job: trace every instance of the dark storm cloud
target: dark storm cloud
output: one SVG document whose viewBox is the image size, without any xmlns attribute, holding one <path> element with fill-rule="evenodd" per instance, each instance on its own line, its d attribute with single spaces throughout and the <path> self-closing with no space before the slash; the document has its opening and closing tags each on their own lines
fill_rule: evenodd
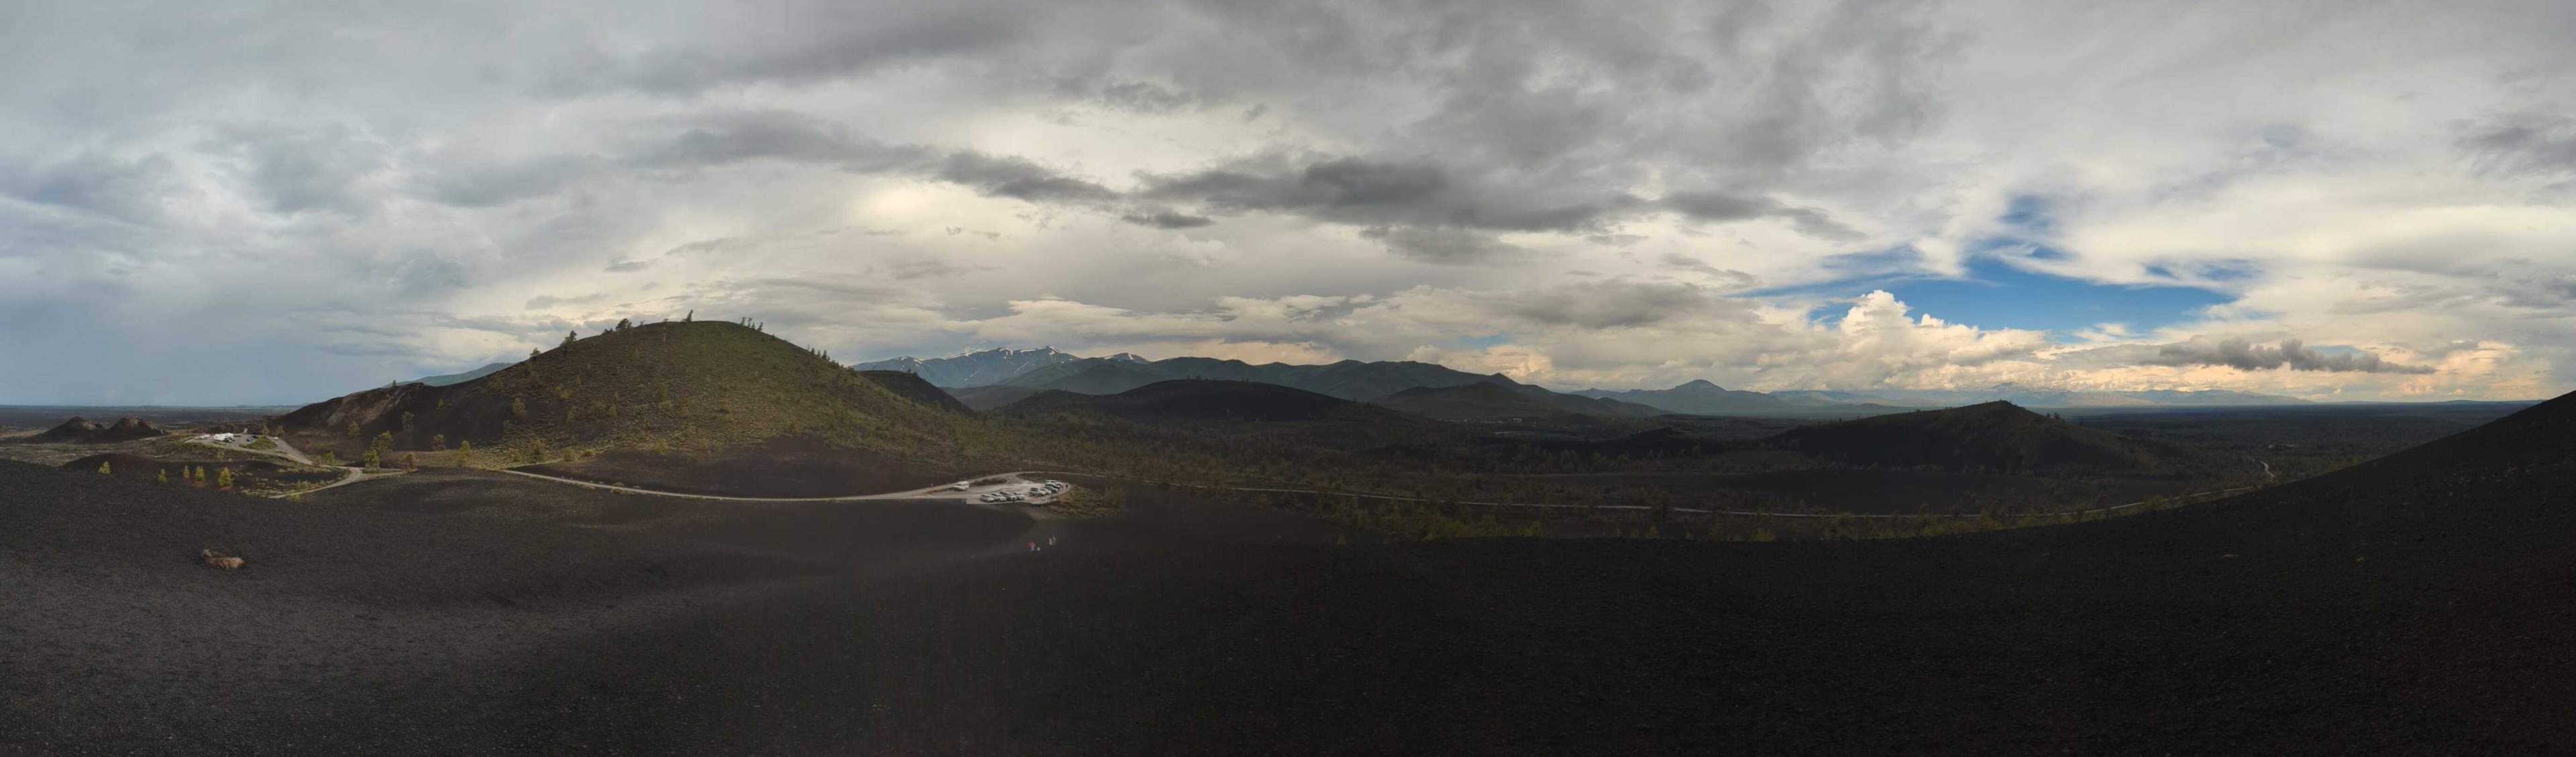
<svg viewBox="0 0 2576 757">
<path fill-rule="evenodd" d="M 1381 241 L 1390 252 L 1414 261 L 1443 265 L 1489 265 L 1507 262 L 1528 255 L 1527 249 L 1503 242 L 1484 232 L 1468 229 L 1436 227 L 1372 227 L 1361 231 L 1361 237 Z"/>
<path fill-rule="evenodd" d="M 964 150 L 949 154 L 930 172 L 934 178 L 966 186 L 980 194 L 1039 203 L 1100 203 L 1118 199 L 1119 193 L 1098 184 L 1066 175 L 1023 158 L 1012 156 L 996 156 L 972 150 Z"/>
<path fill-rule="evenodd" d="M 1549 185 L 1574 183 L 1599 188 L 1627 186 L 1649 161 L 1676 183 L 1779 183 L 1816 158 L 1856 144 L 1886 144 L 1913 136 L 1943 112 L 1933 91 L 1962 38 L 1937 26 L 1936 4 L 1862 1 L 1775 9 L 1773 3 L 1629 3 L 1612 8 L 1576 3 L 1508 3 L 1434 0 L 1397 5 L 1209 2 L 1193 6 L 1244 37 L 1209 40 L 1202 60 L 1266 64 L 1266 71 L 1215 63 L 1192 78 L 1292 86 L 1280 73 L 1332 81 L 1394 76 L 1426 85 L 1425 113 L 1378 138 L 1388 154 L 1433 153 L 1455 165 L 1506 168 Z"/>
<path fill-rule="evenodd" d="M 2482 121 L 2466 122 L 2460 125 L 2457 146 L 2483 169 L 2503 173 L 2552 175 L 2576 172 L 2576 118 L 2550 113 L 2516 113 Z"/>
<path fill-rule="evenodd" d="M 484 159 L 454 149 L 430 154 L 420 161 L 424 166 L 408 185 L 413 193 L 450 206 L 481 208 L 552 195 L 572 185 L 622 167 L 649 170 L 691 170 L 759 160 L 811 164 L 864 173 L 920 170 L 938 151 L 919 146 L 886 144 L 816 116 L 784 110 L 723 110 L 632 121 L 617 125 L 597 147 L 607 154 L 567 153 L 503 160 Z"/>
<path fill-rule="evenodd" d="M 492 207 L 526 199 L 549 196 L 570 183 L 596 173 L 605 167 L 591 156 L 563 155 L 515 162 L 475 163 L 459 156 L 442 155 L 433 157 L 431 165 L 411 182 L 414 192 L 448 205 L 472 208 Z"/>
<path fill-rule="evenodd" d="M 2433 367 L 2404 365 L 2386 362 L 2376 354 L 2360 351 L 2327 353 L 2308 348 L 2298 339 L 2283 340 L 2276 346 L 2266 346 L 2232 338 L 2216 341 L 2198 340 L 2161 346 L 2144 364 L 2173 366 L 2222 365 L 2248 371 L 2265 370 L 2287 367 L 2292 370 L 2305 371 L 2418 374 L 2434 373 Z"/>
<path fill-rule="evenodd" d="M 1705 312 L 1719 305 L 1721 301 L 1706 289 L 1695 285 L 1614 280 L 1571 284 L 1521 293 L 1511 300 L 1493 305 L 1495 309 L 1511 317 L 1548 325 L 1569 325 L 1592 329 L 1628 328 L 1652 324 L 1679 316 Z"/>
<path fill-rule="evenodd" d="M 1787 221 L 1802 233 L 1833 240 L 1857 239 L 1859 234 L 1818 209 L 1788 205 L 1770 197 L 1693 191 L 1674 193 L 1650 202 L 1619 191 L 1582 192 L 1542 179 L 1486 170 L 1469 175 L 1430 160 L 1384 161 L 1353 157 L 1312 156 L 1301 159 L 1268 155 L 1242 159 L 1199 172 L 1141 175 L 1140 197 L 1157 201 L 1199 204 L 1207 213 L 1275 212 L 1352 225 L 1441 227 L 1500 232 L 1553 232 L 1607 237 L 1614 224 L 1648 211 L 1665 210 L 1697 222 L 1720 223 L 1775 218 Z"/>
<path fill-rule="evenodd" d="M 92 214 L 130 223 L 144 223 L 159 219 L 164 201 L 181 186 L 171 161 L 157 154 L 131 161 L 87 152 L 70 158 L 43 164 L 0 165 L 0 193 L 26 202 Z"/>
<path fill-rule="evenodd" d="M 886 144 L 851 131 L 839 124 L 801 113 L 773 110 L 718 112 L 637 124 L 636 130 L 646 135 L 643 146 L 625 160 L 630 164 L 656 168 L 698 167 L 764 159 L 827 165 L 855 171 L 890 171 L 917 164 L 933 152 L 918 146 Z"/>
<path fill-rule="evenodd" d="M 897 280 L 911 280 L 947 278 L 990 269 L 986 266 L 961 265 L 943 260 L 917 260 L 890 264 L 880 269 L 872 267 L 871 272 L 881 270 L 887 275 Z"/>
<path fill-rule="evenodd" d="M 1124 215 L 1120 219 L 1135 225 L 1164 229 L 1181 229 L 1203 227 L 1213 224 L 1213 220 L 1207 217 L 1166 211 L 1132 213 Z"/>
<path fill-rule="evenodd" d="M 524 310 L 538 310 L 551 308 L 562 305 L 583 305 L 600 303 L 609 298 L 606 294 L 594 294 L 574 297 L 562 297 L 550 295 L 543 295 L 532 298 L 525 303 Z"/>
<path fill-rule="evenodd" d="M 1089 180 L 1069 175 L 1022 157 L 971 150 L 943 151 L 925 146 L 886 143 L 821 118 L 786 110 L 725 111 L 630 123 L 623 129 L 624 153 L 610 162 L 635 168 L 686 171 L 760 160 L 817 165 L 856 173 L 916 175 L 964 186 L 982 195 L 1038 203 L 1104 207 L 1121 199 L 1121 193 Z M 548 192 L 597 172 L 604 162 L 588 156 L 565 155 L 500 166 L 439 172 L 417 185 L 437 200 L 460 206 L 487 206 Z M 1172 214 L 1167 220 L 1187 219 L 1186 215 Z"/>
<path fill-rule="evenodd" d="M 1042 9 L 987 2 L 854 4 L 787 2 L 743 2 L 699 16 L 709 23 L 692 42 L 652 45 L 633 53 L 595 53 L 556 72 L 551 89 L 569 94 L 625 89 L 675 96 L 697 95 L 711 89 L 760 83 L 811 84 L 848 77 L 883 68 L 996 50 L 1024 41 L 1048 22 Z"/>
<path fill-rule="evenodd" d="M 1351 225 L 1453 227 L 1484 230 L 1574 232 L 1600 229 L 1611 214 L 1639 204 L 1633 197 L 1607 192 L 1587 201 L 1551 202 L 1539 188 L 1523 188 L 1463 179 L 1444 166 L 1428 161 L 1381 161 L 1352 157 L 1312 157 L 1300 160 L 1278 154 L 1235 160 L 1219 167 L 1191 173 L 1142 175 L 1139 195 L 1151 200 L 1198 203 L 1210 212 L 1280 212 Z"/>
<path fill-rule="evenodd" d="M 1723 223 L 1774 217 L 1788 220 L 1803 233 L 1826 239 L 1850 239 L 1860 237 L 1858 233 L 1832 219 L 1829 215 L 1812 208 L 1788 206 L 1773 198 L 1737 196 L 1714 192 L 1676 192 L 1667 195 L 1658 202 L 1661 206 L 1694 221 Z"/>
<path fill-rule="evenodd" d="M 1060 81 L 1059 90 L 1069 95 L 1092 100 L 1112 109 L 1144 114 L 1167 114 L 1209 105 L 1207 98 L 1195 93 L 1145 81 L 1112 81 L 1093 85 L 1077 80 Z"/>
<path fill-rule="evenodd" d="M 1666 268 L 1690 271 L 1726 280 L 1736 286 L 1749 286 L 1756 282 L 1756 277 L 1744 272 L 1728 269 L 1721 269 L 1703 260 L 1676 253 L 1666 253 L 1660 257 L 1658 262 Z"/>
<path fill-rule="evenodd" d="M 362 212 L 373 202 L 360 183 L 386 167 L 387 146 L 341 123 L 308 128 L 265 125 L 228 127 L 217 140 L 236 157 L 243 184 L 277 213 L 293 213 L 316 210 Z"/>
</svg>

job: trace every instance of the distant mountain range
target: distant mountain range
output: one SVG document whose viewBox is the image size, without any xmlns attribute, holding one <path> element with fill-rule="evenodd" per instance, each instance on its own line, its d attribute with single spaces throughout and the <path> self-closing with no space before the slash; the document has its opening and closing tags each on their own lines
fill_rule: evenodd
<svg viewBox="0 0 2576 757">
<path fill-rule="evenodd" d="M 1769 392 L 1726 389 L 1703 379 L 1664 389 L 1552 391 L 1495 374 L 1474 374 L 1430 363 L 1406 361 L 1365 362 L 1349 360 L 1324 365 L 1260 364 L 1200 357 L 1183 357 L 1149 361 L 1129 353 L 1086 358 L 1045 346 L 1033 350 L 997 349 L 931 359 L 905 357 L 853 365 L 857 369 L 908 372 L 957 395 L 970 406 L 986 410 L 1047 390 L 1106 396 L 1173 379 L 1248 381 L 1285 386 L 1352 401 L 1378 403 L 1428 416 L 1460 420 L 1523 417 L 1542 411 L 1636 417 L 1664 414 L 1747 415 L 1829 412 L 1877 413 L 1915 408 L 1960 406 L 1999 401 L 2039 408 L 2225 406 L 2302 404 L 2294 398 L 2223 390 L 2071 391 L 2007 384 L 1972 390 L 1804 390 Z M 1497 385 L 1507 392 L 1457 388 L 1477 385 Z"/>
<path fill-rule="evenodd" d="M 2002 401 L 2025 407 L 2062 408 L 2202 406 L 2226 406 L 2307 404 L 2302 400 L 2281 396 L 2223 390 L 2068 391 L 2005 383 L 1982 389 L 1956 390 L 1875 390 L 1865 393 L 1829 391 L 1786 391 L 1772 393 L 1791 402 L 1821 404 L 1873 403 L 1898 406 L 1940 407 L 1959 406 Z"/>
<path fill-rule="evenodd" d="M 933 385 L 944 388 L 998 385 L 1034 371 L 1077 361 L 1143 362 L 1143 358 L 1124 353 L 1103 358 L 1084 358 L 1049 347 L 1042 347 L 1033 350 L 997 349 L 966 353 L 942 358 L 923 359 L 904 357 L 850 365 L 854 369 L 896 371 L 916 374 Z"/>
<path fill-rule="evenodd" d="M 1800 406 L 1770 394 L 1750 391 L 1728 390 L 1706 380 L 1694 380 L 1669 389 L 1612 391 L 1594 388 L 1571 392 L 1575 395 L 1637 403 L 1676 413 L 1715 415 L 1749 412 L 1764 412 L 1788 410 Z"/>
<path fill-rule="evenodd" d="M 508 368 L 516 363 L 504 362 L 494 362 L 472 370 L 460 373 L 425 377 L 402 383 L 417 383 L 435 387 L 449 386 L 472 381 Z"/>
<path fill-rule="evenodd" d="M 1037 391 L 1056 390 L 1098 395 L 1115 394 L 1165 380 L 1196 379 L 1257 382 L 1291 387 L 1352 401 L 1373 401 L 1418 386 L 1436 388 L 1510 380 L 1501 376 L 1468 373 L 1429 363 L 1343 361 L 1327 365 L 1251 364 L 1240 361 L 1187 356 L 1151 362 L 1129 353 L 1093 358 L 1079 357 L 1047 346 L 1032 350 L 997 349 L 933 359 L 901 358 L 851 365 L 859 370 L 888 370 L 914 373 L 936 386 L 952 389 L 988 386 L 1013 386 Z"/>
</svg>

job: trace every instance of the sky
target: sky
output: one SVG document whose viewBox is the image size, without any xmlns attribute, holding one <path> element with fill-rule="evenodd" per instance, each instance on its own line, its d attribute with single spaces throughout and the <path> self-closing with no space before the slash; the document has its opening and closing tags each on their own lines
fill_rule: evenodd
<svg viewBox="0 0 2576 757">
<path fill-rule="evenodd" d="M 0 5 L 0 404 L 299 404 L 399 379 L 459 371 L 631 319 L 752 319 L 846 362 L 1007 346 L 1270 361 L 1422 360 L 1564 388 L 1666 387 L 1697 378 L 1749 389 L 2234 389 L 2325 400 L 2532 399 L 2576 390 L 2576 45 L 2576 5 L 2563 2 L 1446 2 L 1199 1 L 199 3 L 95 1 Z"/>
</svg>

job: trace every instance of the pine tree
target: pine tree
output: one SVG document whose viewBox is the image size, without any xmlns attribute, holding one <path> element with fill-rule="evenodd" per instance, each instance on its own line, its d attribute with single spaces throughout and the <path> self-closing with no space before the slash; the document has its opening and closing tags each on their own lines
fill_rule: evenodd
<svg viewBox="0 0 2576 757">
<path fill-rule="evenodd" d="M 415 426 L 415 413 L 407 411 L 400 416 L 400 429 L 407 434 L 413 431 Z"/>
<path fill-rule="evenodd" d="M 533 361 L 538 358 L 540 354 L 539 350 L 536 348 L 532 348 L 527 360 Z"/>
<path fill-rule="evenodd" d="M 616 324 L 613 330 L 620 332 L 628 330 L 632 327 L 631 320 L 623 318 Z"/>
<path fill-rule="evenodd" d="M 231 489 L 234 485 L 234 477 L 232 472 L 227 468 L 223 468 L 219 470 L 216 482 L 217 489 Z"/>
<path fill-rule="evenodd" d="M 457 449 L 457 459 L 460 465 L 470 464 L 472 452 L 472 447 L 469 440 L 461 440 Z"/>
<path fill-rule="evenodd" d="M 432 450 L 437 450 L 444 449 L 444 444 L 445 440 L 443 434 L 433 434 L 432 439 Z"/>
<path fill-rule="evenodd" d="M 157 482 L 161 484 L 167 484 L 169 481 L 166 468 L 158 471 L 156 478 Z"/>
<path fill-rule="evenodd" d="M 525 419 L 528 415 L 528 410 L 522 398 L 513 397 L 510 412 L 514 418 Z"/>
<path fill-rule="evenodd" d="M 567 348 L 571 346 L 578 338 L 577 331 L 568 331 L 567 335 L 562 343 L 562 347 Z"/>
<path fill-rule="evenodd" d="M 112 467 L 110 463 L 103 460 L 98 469 L 98 473 L 102 475 L 112 475 Z"/>
</svg>

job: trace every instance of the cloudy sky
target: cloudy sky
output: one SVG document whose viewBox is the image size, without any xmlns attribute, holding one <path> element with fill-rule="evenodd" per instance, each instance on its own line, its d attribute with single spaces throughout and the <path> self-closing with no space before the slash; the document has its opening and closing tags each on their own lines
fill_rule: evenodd
<svg viewBox="0 0 2576 757">
<path fill-rule="evenodd" d="M 1697 377 L 1747 388 L 2228 388 L 2328 399 L 2537 398 L 2576 389 L 2576 36 L 2576 5 L 2560 2 L 1389 2 L 997 2 L 123 3 L 106 0 L 0 6 L 0 403 L 292 403 L 514 356 L 621 319 L 758 317 L 774 332 L 849 361 L 1003 346 L 1291 361 L 1418 359 L 1568 388 L 1666 386 Z"/>
</svg>

